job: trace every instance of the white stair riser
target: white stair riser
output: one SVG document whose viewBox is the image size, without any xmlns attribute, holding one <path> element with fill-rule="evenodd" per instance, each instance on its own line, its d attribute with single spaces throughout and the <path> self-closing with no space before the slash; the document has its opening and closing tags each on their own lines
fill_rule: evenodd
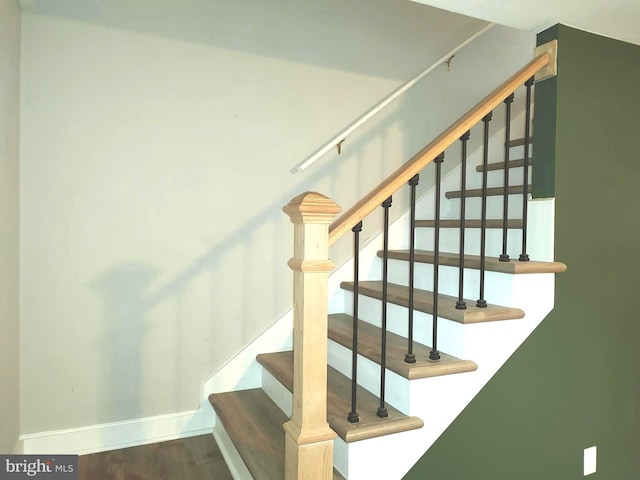
<svg viewBox="0 0 640 480">
<path fill-rule="evenodd" d="M 353 476 L 349 476 L 349 455 L 350 449 L 349 444 L 345 442 L 338 436 L 334 441 L 334 467 L 346 478 L 354 478 Z"/>
<path fill-rule="evenodd" d="M 228 434 L 219 418 L 216 416 L 215 421 L 216 426 L 213 432 L 213 436 L 232 476 L 234 480 L 253 480 L 253 478 Z"/>
<path fill-rule="evenodd" d="M 262 370 L 262 388 L 275 404 L 289 417 L 292 415 L 292 406 L 293 398 L 291 392 L 283 385 L 269 372 L 264 367 Z"/>
<path fill-rule="evenodd" d="M 440 251 L 444 252 L 459 253 L 460 228 L 440 228 Z M 502 229 L 486 229 L 486 235 L 485 239 L 486 243 L 486 255 L 492 257 L 498 257 L 502 251 Z M 481 228 L 466 228 L 464 237 L 465 241 L 465 254 L 470 255 L 480 255 Z M 421 250 L 434 250 L 435 228 L 419 228 L 416 234 L 416 249 Z M 520 253 L 522 240 L 522 229 L 508 229 L 507 234 L 507 254 L 517 257 Z"/>
<path fill-rule="evenodd" d="M 485 270 L 485 299 L 490 303 L 505 306 L 513 306 L 512 287 L 512 275 Z M 439 270 L 439 293 L 458 297 L 459 273 L 459 267 L 445 266 L 440 265 Z M 480 270 L 465 268 L 463 277 L 463 298 L 471 300 L 477 300 L 479 296 Z M 417 289 L 433 291 L 433 273 L 434 269 L 432 264 L 416 263 L 414 284 Z M 409 268 L 408 262 L 400 260 L 389 260 L 389 282 L 408 286 Z"/>
<path fill-rule="evenodd" d="M 444 199 L 441 203 L 441 219 L 460 219 L 460 198 L 454 199 Z M 487 199 L 487 214 L 486 218 L 493 219 L 501 219 L 503 215 L 503 205 L 501 196 L 489 196 Z M 482 202 L 480 197 L 469 197 L 466 199 L 465 212 L 466 219 L 481 219 L 481 214 Z M 522 194 L 509 194 L 509 207 L 508 218 L 513 219 L 518 219 L 522 218 Z M 430 209 L 422 219 L 434 219 L 434 211 Z"/>
<path fill-rule="evenodd" d="M 504 169 L 500 170 L 492 170 L 487 172 L 487 183 L 488 187 L 500 187 L 504 186 Z M 524 167 L 515 167 L 509 169 L 509 185 L 524 185 Z M 479 186 L 474 188 L 481 188 L 482 184 L 482 172 L 476 172 L 474 178 L 474 184 Z M 528 181 L 530 185 L 532 175 L 532 167 L 528 166 Z"/>
<path fill-rule="evenodd" d="M 519 146 L 510 148 L 510 159 L 520 159 L 524 158 L 524 144 Z M 533 158 L 533 144 L 529 143 L 529 158 Z M 502 151 L 500 154 L 502 161 L 504 157 Z M 512 138 L 516 138 L 513 135 Z M 524 135 L 521 136 L 524 137 Z"/>
<path fill-rule="evenodd" d="M 406 414 L 409 414 L 410 402 L 409 392 L 410 386 L 410 381 L 387 369 L 385 376 L 385 402 Z M 381 372 L 380 365 L 358 354 L 358 363 L 357 380 L 358 384 L 378 397 L 380 394 L 380 380 Z M 330 365 L 348 378 L 351 378 L 352 372 L 352 351 L 329 339 L 329 345 L 328 352 Z"/>
<path fill-rule="evenodd" d="M 485 271 L 485 299 L 491 299 L 492 303 L 508 306 L 513 306 L 511 296 L 507 294 L 511 289 L 505 290 L 510 275 L 496 272 Z M 458 267 L 441 265 L 439 269 L 439 285 L 440 293 L 458 297 Z M 403 285 L 409 285 L 409 262 L 402 260 L 390 259 L 388 265 L 388 282 Z M 424 290 L 433 290 L 433 264 L 415 262 L 415 287 Z M 479 269 L 465 268 L 464 277 L 464 297 L 474 299 L 479 294 L 480 280 Z M 382 276 L 382 258 L 374 257 L 360 267 L 360 281 L 379 280 Z M 342 312 L 343 305 L 346 305 L 350 310 L 353 300 L 347 300 L 347 292 L 341 292 L 332 299 L 331 306 L 329 311 L 333 313 Z M 517 261 L 521 249 L 508 248 L 510 257 Z M 514 232 L 508 245 L 522 246 L 517 237 L 517 232 Z M 343 281 L 353 282 L 353 274 L 349 271 L 349 275 L 345 275 Z"/>
<path fill-rule="evenodd" d="M 441 219 L 456 220 L 460 218 L 460 198 L 446 198 L 446 192 L 459 191 L 459 179 L 454 182 L 450 181 L 443 183 L 441 190 L 441 201 L 440 209 Z M 433 220 L 435 217 L 435 197 L 434 192 L 431 192 L 419 201 L 416 206 L 416 220 Z M 481 218 L 481 212 L 480 208 L 481 204 L 480 197 L 466 197 L 465 218 L 470 219 L 477 219 Z M 502 218 L 502 197 L 490 196 L 487 199 L 487 218 Z M 519 211 L 517 207 L 520 202 L 515 200 L 516 195 L 511 195 L 509 199 L 509 218 L 516 219 L 521 218 L 521 206 Z M 404 229 L 401 234 L 406 235 Z"/>
<path fill-rule="evenodd" d="M 341 446 L 346 450 L 348 457 L 346 464 L 347 469 L 345 477 L 351 480 L 394 479 L 401 478 L 398 472 L 406 472 L 420 457 L 424 451 L 424 447 L 421 432 L 424 428 L 347 444 Z M 404 458 L 416 459 L 412 464 L 408 464 Z M 336 452 L 340 449 L 336 440 Z"/>
<path fill-rule="evenodd" d="M 467 189 L 477 189 L 482 187 L 483 172 L 477 172 L 475 166 L 472 169 L 468 171 L 466 181 Z M 504 169 L 497 170 L 489 170 L 487 173 L 487 183 L 488 187 L 500 187 L 504 186 Z M 513 167 L 508 169 L 509 171 L 509 185 L 524 185 L 524 171 L 523 167 Z M 530 184 L 532 172 L 532 167 L 529 166 L 528 178 Z M 460 182 L 455 190 L 460 190 Z M 497 161 L 501 161 L 504 159 L 497 159 Z"/>
</svg>

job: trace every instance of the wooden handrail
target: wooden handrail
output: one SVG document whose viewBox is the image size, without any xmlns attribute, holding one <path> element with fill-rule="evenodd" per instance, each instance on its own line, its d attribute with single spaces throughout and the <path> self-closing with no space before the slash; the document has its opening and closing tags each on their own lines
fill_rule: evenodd
<svg viewBox="0 0 640 480">
<path fill-rule="evenodd" d="M 438 67 L 444 64 L 448 61 L 457 53 L 496 25 L 493 23 L 489 23 L 466 39 L 435 62 L 415 77 L 404 84 L 372 108 L 348 127 L 335 136 L 323 147 L 317 151 L 310 157 L 302 162 L 292 169 L 292 174 L 307 168 L 331 149 L 339 145 L 352 133 L 362 125 L 381 111 L 389 104 L 418 83 Z"/>
<path fill-rule="evenodd" d="M 487 96 L 451 126 L 426 146 L 358 202 L 332 223 L 329 229 L 329 244 L 332 244 L 381 204 L 388 197 L 393 194 L 458 139 L 526 81 L 550 62 L 550 54 L 546 52 L 537 57 Z"/>
</svg>

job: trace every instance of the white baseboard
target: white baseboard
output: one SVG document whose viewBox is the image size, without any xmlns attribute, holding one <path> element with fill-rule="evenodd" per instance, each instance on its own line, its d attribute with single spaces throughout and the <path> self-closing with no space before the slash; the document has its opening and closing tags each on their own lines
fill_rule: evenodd
<svg viewBox="0 0 640 480">
<path fill-rule="evenodd" d="M 14 447 L 13 453 L 16 454 L 23 454 L 24 452 L 24 442 L 20 439 L 18 439 Z"/>
<path fill-rule="evenodd" d="M 23 435 L 19 438 L 23 445 L 23 454 L 87 454 L 195 436 L 212 432 L 214 420 L 213 413 L 209 407 L 196 410 L 103 424 Z"/>
</svg>

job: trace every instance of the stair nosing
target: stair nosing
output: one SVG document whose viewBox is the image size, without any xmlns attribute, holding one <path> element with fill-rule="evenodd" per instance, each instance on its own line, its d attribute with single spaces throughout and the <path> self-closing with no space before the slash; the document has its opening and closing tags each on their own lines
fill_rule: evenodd
<svg viewBox="0 0 640 480">
<path fill-rule="evenodd" d="M 508 194 L 511 195 L 523 194 L 524 190 L 524 185 L 510 185 L 508 188 Z M 487 189 L 487 196 L 499 196 L 504 194 L 504 187 L 491 187 Z M 475 198 L 482 197 L 482 189 L 467 189 L 466 192 L 466 198 Z M 444 194 L 447 199 L 452 199 L 461 198 L 461 190 L 455 190 L 453 191 L 449 191 Z M 527 191 L 531 192 L 532 187 L 530 184 Z"/>
<path fill-rule="evenodd" d="M 504 170 L 504 162 L 493 162 L 487 164 L 487 171 L 495 171 Z M 524 166 L 524 158 L 520 159 L 510 160 L 507 166 L 508 169 L 515 168 L 520 168 Z M 475 170 L 478 172 L 483 172 L 484 170 L 483 165 L 477 165 Z M 532 165 L 533 158 L 531 156 L 528 160 L 528 166 Z"/>
<path fill-rule="evenodd" d="M 501 262 L 498 257 L 487 257 L 485 259 L 485 270 L 500 273 L 513 274 L 563 273 L 567 268 L 563 262 L 530 261 L 522 262 L 516 259 L 506 262 Z M 446 266 L 459 267 L 459 253 L 440 252 L 439 257 L 439 266 Z M 426 250 L 415 250 L 415 261 L 419 263 L 424 263 L 433 264 L 434 258 L 434 252 Z M 476 270 L 480 268 L 480 256 L 476 255 L 465 254 L 464 267 Z M 388 253 L 390 259 L 409 261 L 409 250 L 390 250 Z M 378 250 L 377 256 L 382 258 L 383 252 Z"/>
<path fill-rule="evenodd" d="M 525 137 L 523 137 L 519 138 L 513 139 L 509 141 L 509 147 L 515 147 L 522 146 L 526 143 L 525 141 Z M 529 138 L 529 144 L 533 144 L 533 137 L 532 134 Z"/>
</svg>

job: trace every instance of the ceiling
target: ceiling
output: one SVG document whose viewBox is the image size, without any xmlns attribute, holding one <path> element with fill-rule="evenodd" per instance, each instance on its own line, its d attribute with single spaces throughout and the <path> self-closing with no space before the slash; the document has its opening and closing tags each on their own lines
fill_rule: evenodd
<svg viewBox="0 0 640 480">
<path fill-rule="evenodd" d="M 491 22 L 537 33 L 553 25 L 560 23 L 597 34 L 640 45 L 640 0 L 459 0 L 411 0 L 416 2 Z M 23 8 L 37 13 L 41 10 L 50 11 L 63 10 L 67 4 L 85 13 L 108 6 L 110 0 L 69 0 L 53 2 L 49 0 L 18 0 Z M 160 4 L 168 3 L 163 0 Z"/>
<path fill-rule="evenodd" d="M 417 2 L 496 23 L 520 29 L 539 32 L 555 24 L 560 23 L 597 34 L 640 45 L 640 0 L 474 0 L 412 0 Z"/>
</svg>

